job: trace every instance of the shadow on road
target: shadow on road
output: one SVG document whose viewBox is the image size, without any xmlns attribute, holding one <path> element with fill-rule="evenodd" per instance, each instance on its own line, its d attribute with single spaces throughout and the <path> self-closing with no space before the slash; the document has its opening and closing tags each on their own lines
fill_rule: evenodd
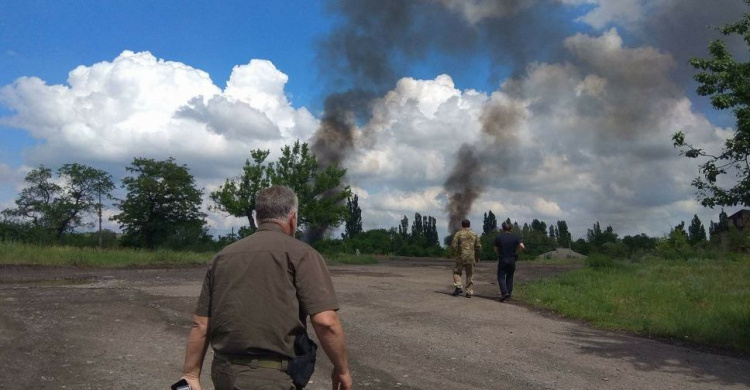
<svg viewBox="0 0 750 390">
<path fill-rule="evenodd" d="M 566 336 L 570 337 L 572 344 L 578 347 L 580 353 L 594 355 L 629 363 L 638 371 L 656 371 L 680 374 L 689 377 L 692 382 L 700 384 L 729 386 L 738 384 L 750 386 L 750 372 L 746 371 L 747 364 L 741 356 L 737 358 L 707 353 L 685 347 L 676 347 L 664 348 L 662 342 L 625 335 L 621 335 L 594 330 L 583 330 L 578 329 L 567 332 Z"/>
</svg>

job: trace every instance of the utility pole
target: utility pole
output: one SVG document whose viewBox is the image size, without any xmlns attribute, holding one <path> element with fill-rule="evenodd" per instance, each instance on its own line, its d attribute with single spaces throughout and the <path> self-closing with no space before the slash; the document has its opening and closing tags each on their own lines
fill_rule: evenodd
<svg viewBox="0 0 750 390">
<path fill-rule="evenodd" d="M 99 185 L 98 192 L 98 201 L 99 199 L 98 206 L 99 227 L 98 236 L 98 244 L 100 251 L 102 248 L 102 212 L 101 191 L 101 185 Z"/>
</svg>

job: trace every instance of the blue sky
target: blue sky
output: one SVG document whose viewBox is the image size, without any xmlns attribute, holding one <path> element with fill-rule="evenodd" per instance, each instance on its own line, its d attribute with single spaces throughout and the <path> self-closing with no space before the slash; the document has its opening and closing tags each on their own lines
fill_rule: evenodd
<svg viewBox="0 0 750 390">
<path fill-rule="evenodd" d="M 700 1 L 536 0 L 514 11 L 496 1 L 412 0 L 445 20 L 461 24 L 463 33 L 476 31 L 482 41 L 470 50 L 443 51 L 429 37 L 416 39 L 413 49 L 427 48 L 428 55 L 402 64 L 397 78 L 385 86 L 398 106 L 388 105 L 385 92 L 374 105 L 390 125 L 360 122 L 359 140 L 378 134 L 377 141 L 361 142 L 345 162 L 352 184 L 362 195 L 368 228 L 395 226 L 399 215 L 419 212 L 445 218 L 445 193 L 440 190 L 461 143 L 482 143 L 481 112 L 492 101 L 518 108 L 524 119 L 514 136 L 525 156 L 544 156 L 511 169 L 517 176 L 488 169 L 487 191 L 471 211 L 474 219 L 490 208 L 519 221 L 565 219 L 580 236 L 597 220 L 629 235 L 643 231 L 656 235 L 697 213 L 706 222 L 719 212 L 697 206 L 689 183 L 696 172 L 670 148 L 668 134 L 685 126 L 702 145 L 720 145 L 722 130 L 733 126 L 732 116 L 712 110 L 706 99 L 695 96 L 686 59 L 691 55 L 703 55 L 712 33 L 701 26 L 730 22 L 744 5 L 741 0 L 726 0 L 697 19 Z M 167 1 L 7 1 L 0 5 L 0 119 L 0 206 L 10 207 L 26 171 L 41 164 L 56 165 L 66 161 L 65 150 L 70 150 L 82 162 L 120 168 L 146 144 L 164 140 L 163 150 L 201 167 L 195 169 L 207 191 L 222 182 L 251 147 L 275 149 L 296 138 L 312 137 L 335 76 L 319 70 L 320 43 L 358 11 L 343 11 L 338 2 L 260 1 L 185 2 Z M 101 80 L 88 79 L 92 84 L 123 81 L 113 76 L 126 51 L 152 54 L 135 73 L 160 68 L 160 60 L 182 64 L 207 73 L 214 86 L 196 81 L 195 95 L 203 98 L 206 112 L 211 112 L 211 94 L 261 112 L 282 136 L 270 141 L 259 134 L 265 125 L 241 122 L 252 129 L 238 136 L 242 145 L 207 156 L 175 143 L 174 132 L 190 130 L 213 143 L 217 134 L 231 145 L 238 125 L 216 117 L 174 128 L 166 124 L 152 131 L 164 136 L 127 135 L 128 120 L 63 113 L 64 102 L 42 97 L 53 85 L 67 85 L 70 72 L 80 66 L 93 69 L 94 64 L 112 65 L 114 70 Z M 522 35 L 532 54 L 512 70 L 512 63 L 494 59 L 491 53 L 502 52 L 490 35 L 504 24 L 523 26 L 526 18 L 538 22 Z M 652 109 L 634 103 L 632 111 L 641 116 L 633 129 L 606 119 L 619 116 L 617 104 L 639 101 L 638 95 L 669 108 L 686 120 L 677 124 L 648 119 Z M 664 167 L 656 176 L 669 183 L 664 191 L 652 191 L 646 168 L 640 168 L 637 157 L 652 147 L 659 149 L 653 163 Z M 119 157 L 102 155 L 92 148 L 113 147 L 105 141 L 112 130 L 127 140 L 143 136 Z M 633 87 L 631 70 L 615 68 L 627 61 L 653 72 L 654 87 Z M 263 101 L 225 90 L 235 67 L 248 71 L 242 77 L 246 91 L 262 91 Z M 596 167 L 629 167 L 647 177 L 635 181 L 630 172 L 616 178 L 597 172 Z M 578 184 L 575 190 L 551 184 L 549 165 Z M 212 227 L 220 232 L 243 222 L 213 215 Z M 165 124 L 180 106 L 201 111 L 188 100 L 163 109 Z M 22 94 L 30 84 L 15 82 L 22 77 L 36 77 L 47 85 Z M 429 151 L 420 161 L 400 160 L 403 153 L 422 154 L 426 144 Z M 54 129 L 40 128 L 34 118 L 53 118 Z M 85 90 L 89 104 L 107 90 Z M 139 106 L 121 96 L 108 96 L 109 101 Z M 566 80 L 571 83 L 569 93 L 555 97 Z M 143 84 L 139 88 L 180 88 L 173 85 Z M 138 110 L 124 114 L 132 120 L 148 114 Z M 76 130 L 91 142 L 86 144 L 69 135 Z M 269 60 L 273 68 L 249 63 L 254 59 Z M 560 125 L 560 113 L 571 112 L 568 124 Z M 590 93 L 591 104 L 571 101 Z M 602 107 L 602 116 L 591 115 L 592 107 Z M 270 84 L 249 85 L 260 80 L 277 80 Z M 280 73 L 289 77 L 285 83 L 275 79 Z M 384 55 L 410 56 L 397 50 Z M 271 107 L 283 107 L 283 112 L 267 111 Z M 607 49 L 589 53 L 591 46 Z M 24 101 L 9 102 L 20 95 Z"/>
</svg>

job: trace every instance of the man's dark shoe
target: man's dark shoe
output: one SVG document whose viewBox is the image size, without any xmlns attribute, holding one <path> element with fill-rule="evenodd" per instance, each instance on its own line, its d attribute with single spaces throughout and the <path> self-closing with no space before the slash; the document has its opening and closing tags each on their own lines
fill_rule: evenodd
<svg viewBox="0 0 750 390">
<path fill-rule="evenodd" d="M 468 293 L 464 296 L 466 296 L 466 298 L 472 298 L 472 296 L 473 294 Z"/>
<path fill-rule="evenodd" d="M 454 297 L 459 295 L 463 292 L 462 289 L 458 288 L 455 288 L 452 294 L 450 295 L 454 296 Z"/>
<path fill-rule="evenodd" d="M 509 295 L 505 295 L 499 298 L 500 303 L 501 302 L 503 302 L 511 298 L 510 297 Z"/>
</svg>

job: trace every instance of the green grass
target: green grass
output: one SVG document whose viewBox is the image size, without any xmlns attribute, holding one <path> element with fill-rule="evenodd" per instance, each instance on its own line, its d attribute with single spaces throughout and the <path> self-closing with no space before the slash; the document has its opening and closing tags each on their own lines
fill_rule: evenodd
<svg viewBox="0 0 750 390">
<path fill-rule="evenodd" d="M 521 265 L 525 264 L 546 265 L 561 265 L 572 266 L 576 265 L 583 266 L 586 260 L 582 259 L 540 259 L 532 258 L 530 259 L 520 259 L 518 261 Z M 491 262 L 498 262 L 494 258 Z"/>
<path fill-rule="evenodd" d="M 27 265 L 61 266 L 100 267 L 160 266 L 202 264 L 208 264 L 212 257 L 211 253 L 182 252 L 163 250 L 151 251 L 128 249 L 111 249 L 99 250 L 92 248 L 82 248 L 55 246 L 42 246 L 0 241 L 0 264 Z"/>
<path fill-rule="evenodd" d="M 627 263 L 598 260 L 587 262 L 587 267 L 564 274 L 554 279 L 537 281 L 522 285 L 517 294 L 520 299 L 538 307 L 554 310 L 567 316 L 585 320 L 603 328 L 631 331 L 646 335 L 686 340 L 713 346 L 726 347 L 750 353 L 750 258 L 745 257 L 737 261 L 717 260 L 667 261 L 655 260 L 639 263 Z"/>
<path fill-rule="evenodd" d="M 323 255 L 329 264 L 341 264 L 360 265 L 377 264 L 378 260 L 374 256 L 368 255 L 357 255 L 341 253 L 337 253 L 339 254 Z"/>
<path fill-rule="evenodd" d="M 94 248 L 81 248 L 61 246 L 42 246 L 4 241 L 0 241 L 0 264 L 11 265 L 71 266 L 84 267 L 139 267 L 208 264 L 215 253 L 202 253 L 162 250 L 151 251 L 132 249 L 110 249 L 98 250 Z M 327 262 L 331 264 L 351 264 L 356 265 L 375 264 L 379 261 L 373 256 L 346 254 L 324 255 Z"/>
</svg>

